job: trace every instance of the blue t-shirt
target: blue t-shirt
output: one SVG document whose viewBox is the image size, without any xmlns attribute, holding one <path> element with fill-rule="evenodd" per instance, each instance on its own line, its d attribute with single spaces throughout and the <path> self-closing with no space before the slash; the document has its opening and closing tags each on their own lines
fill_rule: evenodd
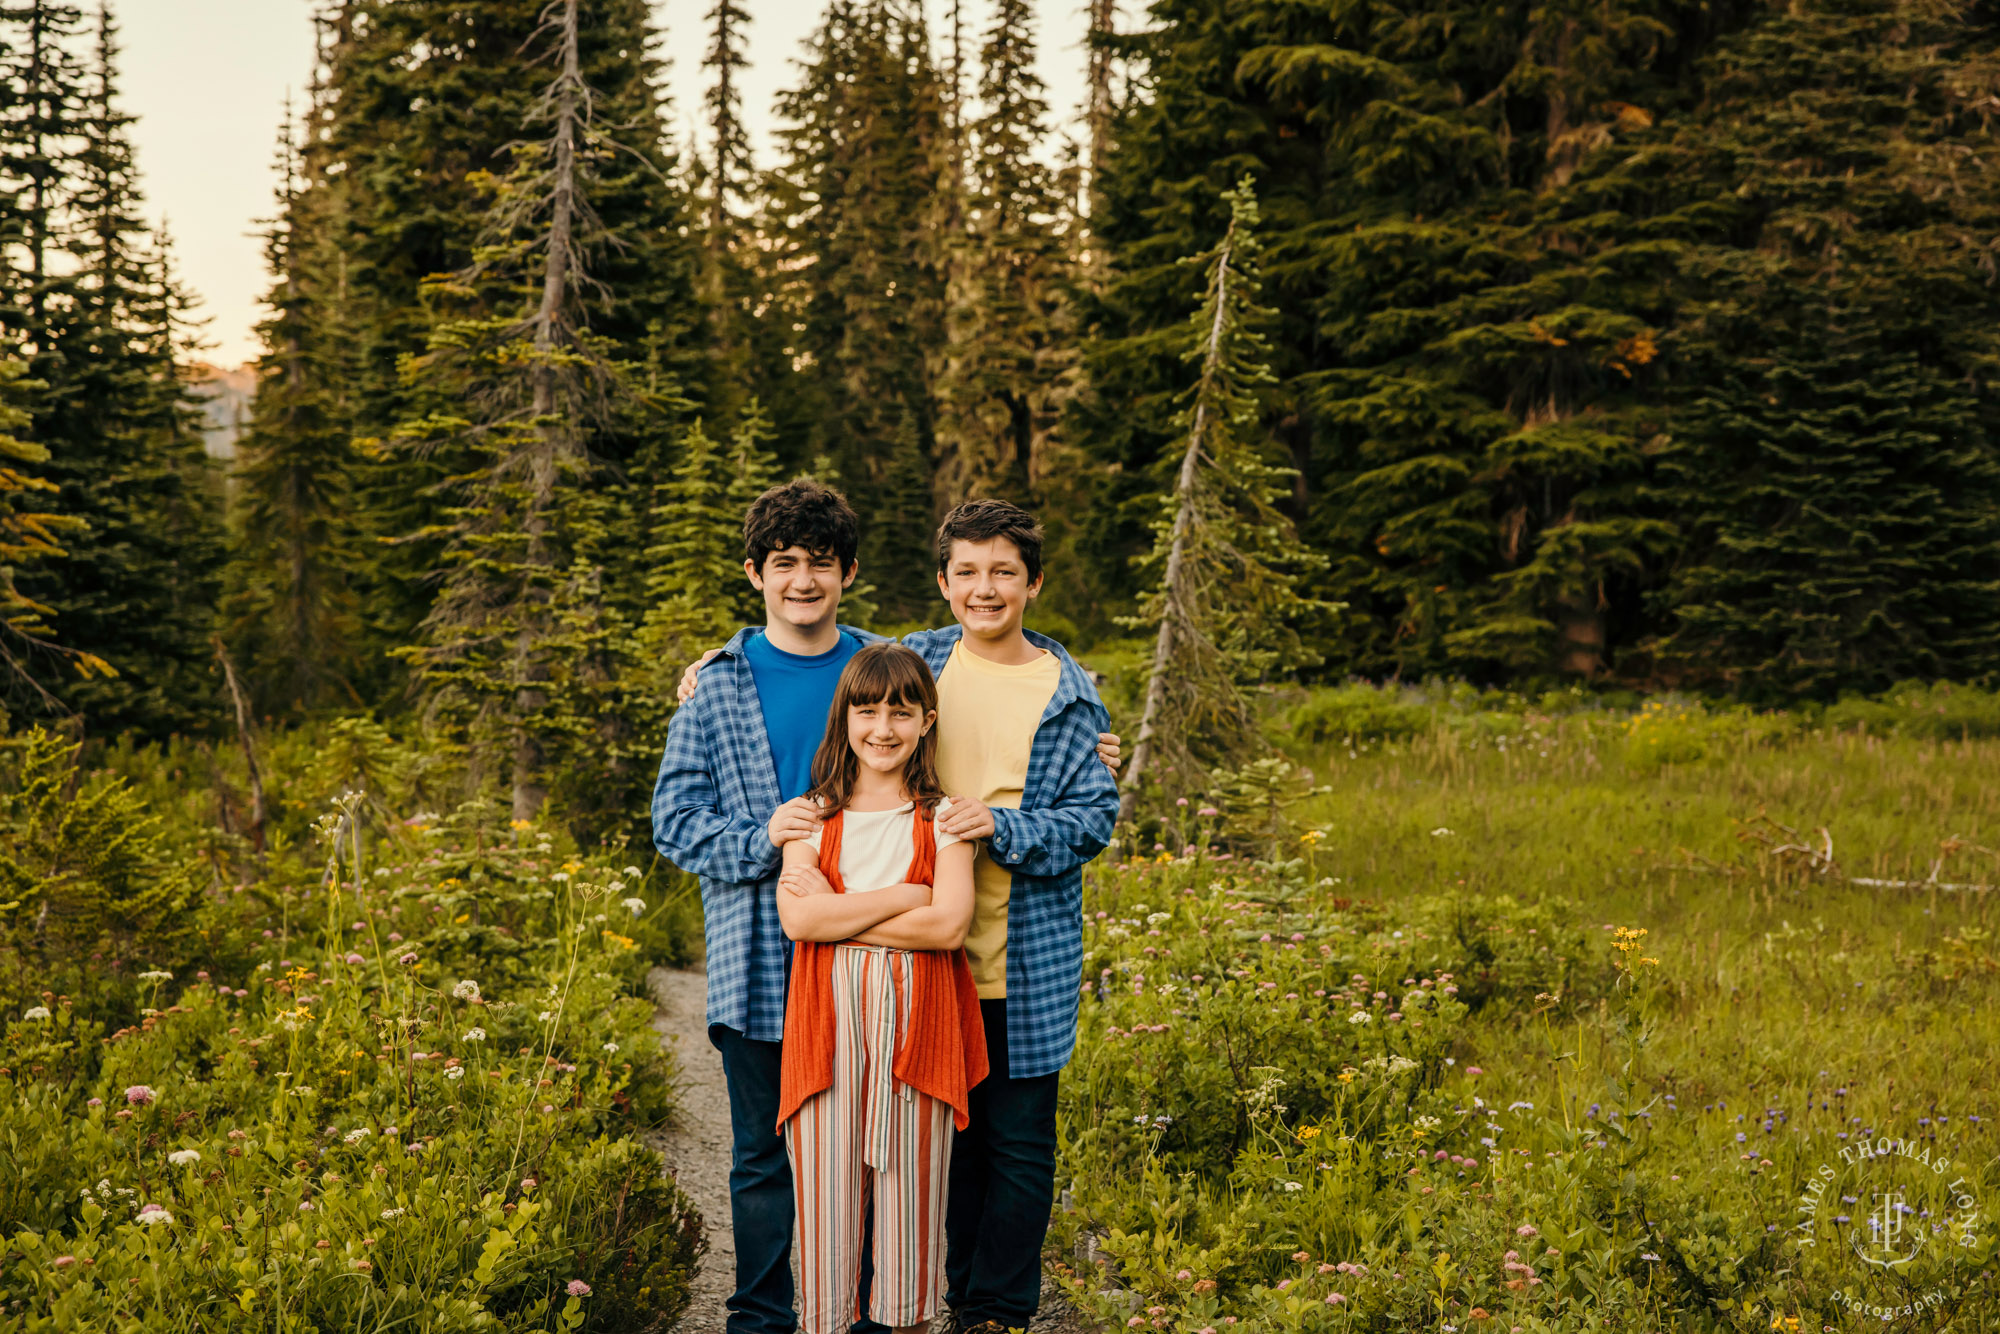
<svg viewBox="0 0 2000 1334">
<path fill-rule="evenodd" d="M 811 786 L 812 763 L 824 735 L 839 679 L 847 663 L 863 647 L 859 639 L 843 631 L 835 647 L 818 655 L 798 655 L 778 649 L 762 631 L 750 636 L 743 649 L 754 681 L 775 766 L 781 802 L 803 796 Z"/>
</svg>

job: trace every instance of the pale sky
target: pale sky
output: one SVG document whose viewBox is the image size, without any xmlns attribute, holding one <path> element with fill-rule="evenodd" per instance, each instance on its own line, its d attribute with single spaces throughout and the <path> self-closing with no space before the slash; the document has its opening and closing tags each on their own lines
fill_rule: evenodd
<svg viewBox="0 0 2000 1334">
<path fill-rule="evenodd" d="M 211 361 L 232 367 L 259 352 L 254 331 L 267 283 L 257 225 L 273 211 L 275 143 L 285 96 L 302 97 L 312 60 L 311 0 L 114 0 L 123 43 L 122 75 L 125 109 L 139 117 L 134 133 L 148 215 L 169 225 L 182 278 L 201 298 Z M 793 61 L 824 7 L 824 0 L 746 0 L 752 19 L 744 106 L 762 166 L 767 159 L 773 97 L 794 77 Z M 1084 0 L 1034 0 L 1040 17 L 1041 69 L 1055 121 L 1068 125 L 1083 98 Z M 652 0 L 666 31 L 677 132 L 685 144 L 702 95 L 699 62 L 705 42 L 701 19 L 712 0 Z M 966 19 L 972 53 L 990 8 L 988 0 L 967 0 Z M 935 26 L 944 0 L 929 0 Z"/>
</svg>

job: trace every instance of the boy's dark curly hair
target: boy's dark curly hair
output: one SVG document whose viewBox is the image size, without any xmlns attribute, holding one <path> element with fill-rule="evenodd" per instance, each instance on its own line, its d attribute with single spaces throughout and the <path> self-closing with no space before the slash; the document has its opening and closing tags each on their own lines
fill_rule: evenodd
<svg viewBox="0 0 2000 1334">
<path fill-rule="evenodd" d="M 858 543 L 858 517 L 842 493 L 810 479 L 802 478 L 767 490 L 752 503 L 745 515 L 743 531 L 746 558 L 761 572 L 769 554 L 798 545 L 814 556 L 830 555 L 836 558 L 844 575 L 856 567 Z"/>
<path fill-rule="evenodd" d="M 1043 528 L 1034 516 L 1008 501 L 997 499 L 977 499 L 960 504 L 946 515 L 936 533 L 936 554 L 940 573 L 946 572 L 954 542 L 983 542 L 1003 537 L 1017 547 L 1031 583 L 1042 571 Z"/>
</svg>

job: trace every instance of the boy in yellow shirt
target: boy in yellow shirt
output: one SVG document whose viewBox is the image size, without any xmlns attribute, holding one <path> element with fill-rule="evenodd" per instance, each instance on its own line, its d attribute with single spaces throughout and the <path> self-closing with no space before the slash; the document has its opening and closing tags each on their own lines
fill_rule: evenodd
<svg viewBox="0 0 2000 1334">
<path fill-rule="evenodd" d="M 1037 1311 L 1041 1286 L 1040 1255 L 1054 1199 L 1057 1082 L 1074 1046 L 1082 971 L 1081 868 L 1108 844 L 1119 808 L 1115 782 L 1095 751 L 1109 718 L 1087 675 L 1057 642 L 1023 628 L 1023 614 L 1042 589 L 1042 530 L 1033 516 L 1006 501 L 978 499 L 947 514 L 937 533 L 938 583 L 957 625 L 904 637 L 939 679 L 939 775 L 954 800 L 939 829 L 980 843 L 975 866 L 975 914 L 965 944 L 981 1003 L 991 1074 L 971 1091 L 970 1125 L 954 1142 L 946 1220 L 947 1295 L 955 1329 L 980 1334 L 1027 1328 Z"/>
</svg>

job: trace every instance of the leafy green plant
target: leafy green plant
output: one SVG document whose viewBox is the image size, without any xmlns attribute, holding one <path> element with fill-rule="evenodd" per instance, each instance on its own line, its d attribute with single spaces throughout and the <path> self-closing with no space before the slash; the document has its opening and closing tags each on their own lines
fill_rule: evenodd
<svg viewBox="0 0 2000 1334">
<path fill-rule="evenodd" d="M 350 793 L 318 822 L 328 856 L 321 874 L 191 894 L 185 964 L 81 970 L 71 991 L 42 990 L 8 1006 L 0 1050 L 0 1307 L 26 1331 L 246 1327 L 614 1330 L 658 1334 L 680 1317 L 703 1244 L 700 1215 L 634 1134 L 670 1114 L 674 1065 L 652 1028 L 639 935 L 673 936 L 640 868 L 598 866 L 558 852 L 554 836 L 476 802 L 445 817 L 380 824 L 366 799 Z M 141 896 L 185 873 L 142 858 L 118 864 Z M 131 791 L 112 781 L 83 780 L 108 809 L 144 816 Z M 51 792 L 56 763 L 30 750 L 20 789 Z"/>
</svg>

